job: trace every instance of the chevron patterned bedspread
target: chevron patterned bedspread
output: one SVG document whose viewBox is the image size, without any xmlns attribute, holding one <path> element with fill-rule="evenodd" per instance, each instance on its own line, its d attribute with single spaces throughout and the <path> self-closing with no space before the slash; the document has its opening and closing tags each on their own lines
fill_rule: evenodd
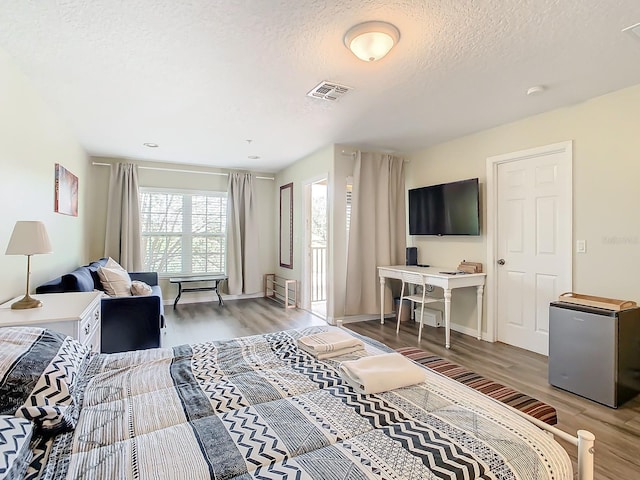
<svg viewBox="0 0 640 480">
<path fill-rule="evenodd" d="M 389 351 L 371 341 L 366 351 L 320 362 L 296 347 L 298 337 L 327 329 L 314 327 L 270 334 L 163 349 L 95 356 L 83 377 L 80 413 L 75 431 L 56 436 L 40 478 L 49 479 L 277 479 L 514 479 L 573 479 L 571 462 L 565 451 L 551 437 L 491 399 L 435 372 L 427 370 L 428 380 L 424 384 L 374 395 L 358 395 L 340 379 L 337 370 L 340 361 Z"/>
</svg>

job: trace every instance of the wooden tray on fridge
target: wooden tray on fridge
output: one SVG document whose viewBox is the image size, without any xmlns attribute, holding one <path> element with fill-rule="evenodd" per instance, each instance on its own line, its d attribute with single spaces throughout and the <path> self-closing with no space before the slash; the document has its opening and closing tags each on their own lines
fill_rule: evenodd
<svg viewBox="0 0 640 480">
<path fill-rule="evenodd" d="M 600 308 L 615 311 L 619 311 L 633 308 L 637 306 L 636 302 L 586 295 L 569 292 L 559 295 L 559 301 L 563 302 Z"/>
</svg>

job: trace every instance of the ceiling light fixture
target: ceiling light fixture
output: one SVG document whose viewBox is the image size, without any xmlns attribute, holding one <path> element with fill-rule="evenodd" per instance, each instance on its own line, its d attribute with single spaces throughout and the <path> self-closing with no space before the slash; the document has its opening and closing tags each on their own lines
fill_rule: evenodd
<svg viewBox="0 0 640 480">
<path fill-rule="evenodd" d="M 249 155 L 248 158 L 249 159 L 255 160 L 260 159 L 260 156 L 254 155 Z"/>
<path fill-rule="evenodd" d="M 528 89 L 526 93 L 528 96 L 537 95 L 538 95 L 542 93 L 546 90 L 546 87 L 542 85 L 538 85 L 528 88 Z"/>
<path fill-rule="evenodd" d="M 400 32 L 395 26 L 387 22 L 375 21 L 369 21 L 354 26 L 345 34 L 344 41 L 345 46 L 351 50 L 357 57 L 364 61 L 371 62 L 376 61 L 384 57 L 400 39 Z"/>
<path fill-rule="evenodd" d="M 627 33 L 633 35 L 636 39 L 640 39 L 640 23 L 636 23 L 636 24 L 630 26 L 623 29 L 622 30 L 623 33 Z"/>
<path fill-rule="evenodd" d="M 143 147 L 144 146 L 151 148 L 157 148 L 159 145 L 155 143 L 143 143 Z"/>
</svg>

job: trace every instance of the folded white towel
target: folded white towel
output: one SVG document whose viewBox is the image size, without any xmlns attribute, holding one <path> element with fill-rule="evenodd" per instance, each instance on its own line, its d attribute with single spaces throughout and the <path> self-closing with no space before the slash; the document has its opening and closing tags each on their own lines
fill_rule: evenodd
<svg viewBox="0 0 640 480">
<path fill-rule="evenodd" d="M 337 330 L 331 330 L 329 331 L 302 337 L 298 340 L 299 345 L 305 347 L 305 350 L 311 353 L 316 352 L 327 352 L 358 346 L 363 347 L 364 345 L 362 341 L 348 334 L 348 333 Z"/>
<path fill-rule="evenodd" d="M 359 393 L 370 394 L 383 392 L 424 382 L 426 378 L 426 373 L 424 369 L 399 353 L 390 353 L 373 356 L 369 356 L 356 360 L 342 362 L 339 368 L 340 376 Z"/>
<path fill-rule="evenodd" d="M 363 345 L 357 345 L 352 347 L 342 348 L 337 350 L 325 352 L 317 352 L 310 349 L 302 344 L 298 344 L 299 348 L 314 356 L 316 358 L 320 360 L 332 358 L 362 350 L 364 350 Z"/>
</svg>

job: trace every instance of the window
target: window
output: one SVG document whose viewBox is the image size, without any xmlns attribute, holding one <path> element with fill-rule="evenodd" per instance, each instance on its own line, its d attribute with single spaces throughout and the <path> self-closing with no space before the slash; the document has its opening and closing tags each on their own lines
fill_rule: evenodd
<svg viewBox="0 0 640 480">
<path fill-rule="evenodd" d="M 153 189 L 141 189 L 140 195 L 142 235 L 145 249 L 144 266 L 146 270 L 170 274 L 187 274 L 224 273 L 226 262 L 226 224 L 227 202 L 226 193 L 210 192 L 189 192 Z"/>
</svg>

